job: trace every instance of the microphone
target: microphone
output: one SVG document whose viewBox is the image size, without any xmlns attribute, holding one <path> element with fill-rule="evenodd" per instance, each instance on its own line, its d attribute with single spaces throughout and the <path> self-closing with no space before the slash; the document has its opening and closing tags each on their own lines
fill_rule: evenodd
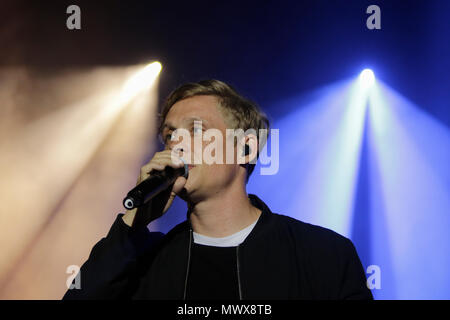
<svg viewBox="0 0 450 320">
<path fill-rule="evenodd" d="M 169 166 L 167 166 L 164 170 L 153 173 L 146 179 L 140 183 L 134 188 L 128 192 L 127 196 L 124 198 L 123 203 L 124 207 L 129 210 L 136 208 L 140 206 L 164 190 L 166 190 L 170 185 L 174 183 L 177 178 L 181 176 L 188 178 L 188 167 L 187 163 L 183 161 L 185 166 L 176 169 Z"/>
</svg>

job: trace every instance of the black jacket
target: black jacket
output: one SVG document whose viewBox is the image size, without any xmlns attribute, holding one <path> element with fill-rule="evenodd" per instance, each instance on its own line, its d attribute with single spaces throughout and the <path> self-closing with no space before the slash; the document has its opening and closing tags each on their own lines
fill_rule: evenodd
<svg viewBox="0 0 450 320">
<path fill-rule="evenodd" d="M 372 299 L 372 295 L 366 284 L 365 274 L 353 244 L 350 240 L 330 230 L 302 222 L 287 216 L 274 213 L 256 196 L 249 195 L 251 202 L 262 211 L 259 219 L 252 231 L 236 249 L 239 293 L 241 299 Z M 112 226 L 107 236 L 99 241 L 94 247 L 88 259 L 81 268 L 81 289 L 69 289 L 63 299 L 118 299 L 122 298 L 143 299 L 184 299 L 186 295 L 186 286 L 188 282 L 191 249 L 193 241 L 192 230 L 188 219 L 175 227 L 165 235 L 159 232 L 149 232 L 147 228 L 136 230 L 129 227 L 123 222 L 121 213 Z"/>
</svg>

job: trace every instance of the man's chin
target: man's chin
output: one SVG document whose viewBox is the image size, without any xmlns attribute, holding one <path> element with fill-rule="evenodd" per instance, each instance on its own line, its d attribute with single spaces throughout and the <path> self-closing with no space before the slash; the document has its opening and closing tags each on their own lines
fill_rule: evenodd
<svg viewBox="0 0 450 320">
<path fill-rule="evenodd" d="M 200 201 L 201 201 L 202 197 L 197 193 L 199 192 L 194 192 L 194 190 L 190 189 L 183 188 L 177 195 L 179 198 L 188 203 L 196 203 Z"/>
</svg>

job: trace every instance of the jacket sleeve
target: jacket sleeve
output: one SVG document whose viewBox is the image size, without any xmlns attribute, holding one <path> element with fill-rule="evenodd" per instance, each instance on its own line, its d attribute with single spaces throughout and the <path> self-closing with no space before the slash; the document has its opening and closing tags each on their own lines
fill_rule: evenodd
<svg viewBox="0 0 450 320">
<path fill-rule="evenodd" d="M 81 284 L 81 289 L 74 288 L 67 291 L 62 300 L 68 300 L 109 299 L 130 298 L 136 288 L 139 279 L 140 257 L 150 254 L 152 249 L 158 244 L 164 235 L 159 232 L 151 232 L 145 227 L 138 229 L 130 228 L 122 219 L 123 214 L 119 214 L 106 237 L 101 239 L 93 248 L 88 259 L 82 266 L 79 273 Z"/>
<path fill-rule="evenodd" d="M 343 251 L 342 258 L 343 256 L 343 271 L 339 299 L 354 300 L 373 300 L 373 295 L 367 286 L 367 282 L 365 272 L 356 250 L 352 242 L 347 238 L 342 249 Z"/>
</svg>

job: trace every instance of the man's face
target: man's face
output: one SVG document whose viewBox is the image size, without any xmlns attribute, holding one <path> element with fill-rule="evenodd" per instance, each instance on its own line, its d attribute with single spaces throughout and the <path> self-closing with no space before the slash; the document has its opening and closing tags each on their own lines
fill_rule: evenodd
<svg viewBox="0 0 450 320">
<path fill-rule="evenodd" d="M 211 141 L 202 141 L 201 146 L 194 145 L 194 139 L 201 140 L 200 136 L 204 134 L 206 130 L 215 129 L 220 131 L 223 138 L 222 143 L 222 154 L 225 155 L 227 141 L 226 129 L 232 129 L 226 124 L 222 113 L 219 109 L 217 97 L 213 96 L 195 96 L 180 101 L 173 105 L 166 117 L 163 127 L 162 136 L 166 144 L 166 149 L 183 148 L 181 156 L 185 160 L 190 164 L 188 181 L 184 187 L 185 191 L 179 196 L 186 200 L 198 201 L 217 194 L 227 187 L 231 185 L 234 181 L 239 169 L 239 165 L 235 162 L 231 164 L 225 164 L 225 158 L 223 158 L 222 164 L 206 164 L 203 158 L 205 149 Z M 177 129 L 186 129 L 190 134 L 190 138 L 171 141 L 170 136 Z M 193 158 L 202 159 L 201 164 L 196 164 Z"/>
</svg>

